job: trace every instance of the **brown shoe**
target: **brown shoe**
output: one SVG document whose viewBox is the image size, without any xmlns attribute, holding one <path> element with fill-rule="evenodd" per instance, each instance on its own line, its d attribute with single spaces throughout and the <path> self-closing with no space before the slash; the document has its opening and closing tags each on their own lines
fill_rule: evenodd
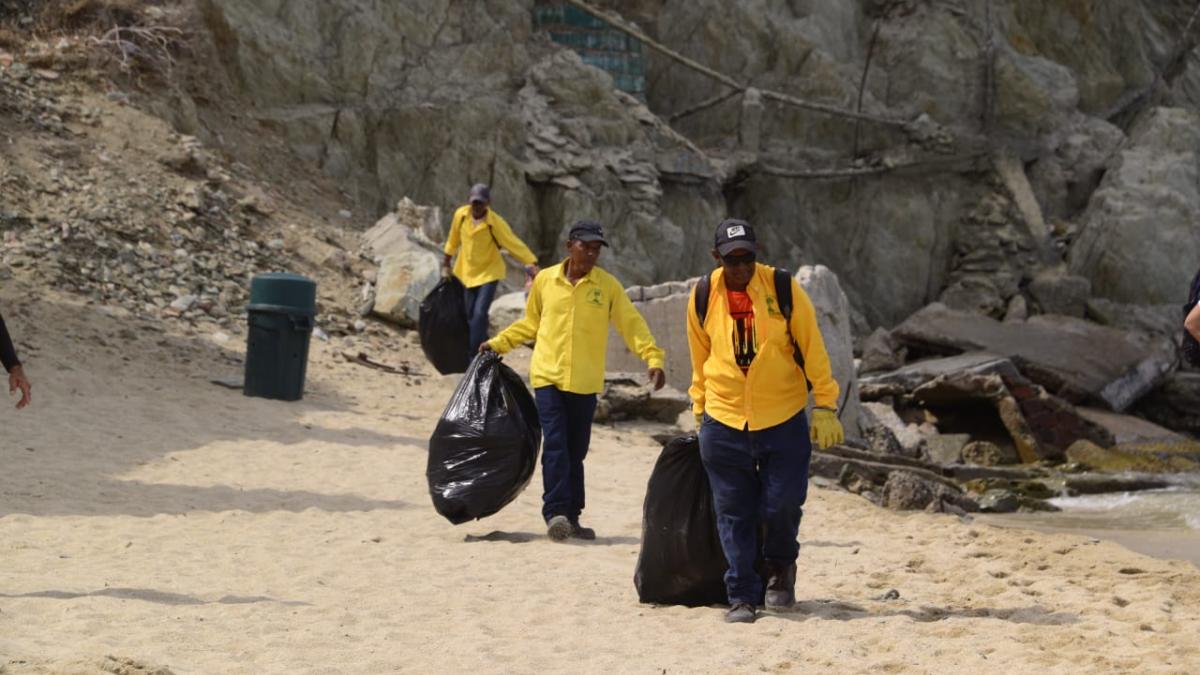
<svg viewBox="0 0 1200 675">
<path fill-rule="evenodd" d="M 794 586 L 795 588 L 796 567 L 795 562 L 785 566 L 775 562 L 767 561 L 767 584 L 765 598 L 765 606 L 770 609 L 790 609 L 796 604 Z"/>
<path fill-rule="evenodd" d="M 578 522 L 574 523 L 571 523 L 570 537 L 590 541 L 596 539 L 596 534 L 594 529 L 582 526 Z"/>
<path fill-rule="evenodd" d="M 735 603 L 726 613 L 724 619 L 726 623 L 754 623 L 756 619 L 756 610 L 753 604 L 747 603 Z"/>
<path fill-rule="evenodd" d="M 572 529 L 571 524 L 566 516 L 559 515 L 551 517 L 547 522 L 547 534 L 551 540 L 559 542 L 564 541 L 571 535 Z"/>
</svg>

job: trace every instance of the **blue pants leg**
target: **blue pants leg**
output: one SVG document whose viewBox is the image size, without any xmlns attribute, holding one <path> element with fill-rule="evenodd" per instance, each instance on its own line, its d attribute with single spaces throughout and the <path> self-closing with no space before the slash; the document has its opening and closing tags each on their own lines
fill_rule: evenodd
<svg viewBox="0 0 1200 675">
<path fill-rule="evenodd" d="M 472 359 L 477 352 L 481 343 L 487 339 L 488 323 L 488 313 L 496 293 L 498 281 L 492 281 L 476 287 L 464 289 L 464 306 L 468 321 L 469 345 L 469 355 Z"/>
<path fill-rule="evenodd" d="M 754 432 L 734 429 L 705 416 L 699 434 L 701 456 L 712 488 L 718 528 L 723 550 L 730 565 L 725 578 L 730 604 L 745 602 L 758 604 L 763 594 L 763 582 L 755 569 L 755 563 L 760 556 L 787 566 L 795 561 L 799 550 L 797 536 L 806 494 L 811 450 L 806 417 L 803 411 L 778 426 Z M 766 534 L 759 550 L 759 524 L 766 524 Z"/>
<path fill-rule="evenodd" d="M 584 461 L 590 442 L 590 434 L 596 403 L 596 394 L 582 395 L 562 391 L 553 386 L 535 388 L 535 398 L 543 435 L 542 462 L 544 491 L 543 496 L 543 516 L 547 521 L 554 516 L 563 515 L 576 524 L 585 505 Z"/>
</svg>

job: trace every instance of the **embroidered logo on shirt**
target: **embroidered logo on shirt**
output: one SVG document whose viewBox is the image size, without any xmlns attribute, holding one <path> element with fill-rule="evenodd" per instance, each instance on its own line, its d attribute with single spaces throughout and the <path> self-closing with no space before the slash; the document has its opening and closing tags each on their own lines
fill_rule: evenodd
<svg viewBox="0 0 1200 675">
<path fill-rule="evenodd" d="M 593 288 L 588 291 L 587 302 L 595 306 L 602 306 L 602 291 L 598 288 Z"/>
<path fill-rule="evenodd" d="M 768 295 L 765 299 L 769 316 L 782 318 L 783 314 L 777 310 L 776 303 L 776 298 Z"/>
</svg>

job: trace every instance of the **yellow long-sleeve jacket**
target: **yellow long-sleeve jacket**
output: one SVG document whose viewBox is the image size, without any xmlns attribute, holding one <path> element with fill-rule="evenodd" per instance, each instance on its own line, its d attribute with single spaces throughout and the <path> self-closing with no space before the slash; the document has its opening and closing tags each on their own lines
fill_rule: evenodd
<svg viewBox="0 0 1200 675">
<path fill-rule="evenodd" d="M 663 368 L 664 352 L 656 344 L 645 320 L 632 303 L 617 279 L 597 266 L 574 285 L 567 279 L 564 262 L 539 272 L 530 289 L 524 316 L 489 341 L 491 348 L 502 354 L 532 339 L 537 339 L 530 367 L 531 384 L 534 388 L 551 385 L 563 391 L 580 394 L 599 393 L 603 388 L 609 323 L 622 335 L 630 350 L 654 368 Z"/>
<path fill-rule="evenodd" d="M 733 338 L 736 324 L 730 314 L 723 270 L 719 269 L 711 276 L 709 303 L 704 325 L 700 324 L 695 308 L 695 287 L 687 305 L 687 333 L 693 372 L 689 393 L 695 413 L 705 412 L 714 419 L 730 427 L 755 431 L 781 424 L 806 407 L 808 393 L 803 373 L 795 362 L 787 324 L 778 307 L 772 267 L 756 263 L 756 271 L 746 291 L 753 301 L 755 330 L 759 341 L 757 352 L 745 374 L 735 360 Z M 814 405 L 836 409 L 839 391 L 819 329 L 811 300 L 796 281 L 792 279 L 792 310 L 790 328 L 804 358 L 806 375 L 813 385 Z"/>
<path fill-rule="evenodd" d="M 452 256 L 459 251 L 453 270 L 456 277 L 469 289 L 493 281 L 503 279 L 506 275 L 505 264 L 501 256 L 500 248 L 507 250 L 511 255 L 525 265 L 536 263 L 536 255 L 513 233 L 511 226 L 490 207 L 482 224 L 476 225 L 471 215 L 471 205 L 464 205 L 456 210 L 452 218 L 448 237 L 443 252 Z"/>
</svg>

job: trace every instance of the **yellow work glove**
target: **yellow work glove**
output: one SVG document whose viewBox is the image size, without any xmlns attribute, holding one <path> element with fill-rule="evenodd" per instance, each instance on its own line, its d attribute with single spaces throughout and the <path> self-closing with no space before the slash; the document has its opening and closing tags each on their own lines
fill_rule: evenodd
<svg viewBox="0 0 1200 675">
<path fill-rule="evenodd" d="M 698 432 L 701 427 L 702 423 L 703 412 L 694 413 L 695 423 L 696 421 L 696 428 Z"/>
<path fill-rule="evenodd" d="M 834 411 L 826 408 L 814 408 L 812 415 L 810 437 L 817 445 L 820 450 L 844 442 L 844 430 Z"/>
</svg>

